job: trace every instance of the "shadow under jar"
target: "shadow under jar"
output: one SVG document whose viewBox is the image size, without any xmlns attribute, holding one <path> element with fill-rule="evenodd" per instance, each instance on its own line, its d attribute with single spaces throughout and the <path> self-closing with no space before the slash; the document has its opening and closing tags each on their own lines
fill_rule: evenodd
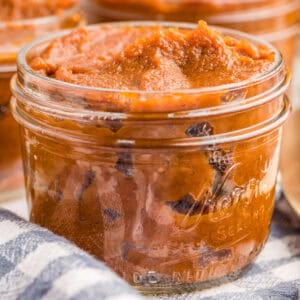
<svg viewBox="0 0 300 300">
<path fill-rule="evenodd" d="M 289 102 L 284 95 L 289 81 L 281 55 L 271 45 L 265 44 L 275 53 L 275 60 L 270 69 L 259 76 L 239 83 L 197 89 L 155 92 L 137 91 L 122 91 L 81 86 L 55 80 L 34 72 L 29 65 L 32 60 L 55 36 L 32 42 L 20 52 L 18 63 L 18 72 L 12 81 L 13 98 L 12 105 L 13 113 L 21 128 L 21 138 L 25 171 L 27 196 L 31 220 L 74 242 L 79 246 L 103 261 L 131 284 L 145 293 L 169 293 L 201 288 L 208 282 L 218 278 L 228 279 L 233 273 L 237 273 L 251 263 L 261 250 L 268 236 L 273 208 L 282 126 L 289 113 Z M 129 112 L 106 111 L 103 103 L 116 108 L 118 103 L 129 103 L 133 109 Z M 247 38 L 255 44 L 263 42 L 247 35 L 226 29 L 219 29 L 225 34 L 242 39 Z M 191 25 L 167 23 L 162 26 L 183 28 L 187 30 L 195 28 Z M 130 23 L 131 26 L 152 26 L 156 23 Z M 111 26 L 130 26 L 126 23 L 117 23 Z"/>
<path fill-rule="evenodd" d="M 74 28 L 83 22 L 82 18 L 79 14 L 78 8 L 75 4 L 75 6 L 63 11 L 56 15 L 53 15 L 31 19 L 25 19 L 14 21 L 0 22 L 0 201 L 8 200 L 20 196 L 24 190 L 24 182 L 22 166 L 21 155 L 19 140 L 19 132 L 18 125 L 12 116 L 10 108 L 10 100 L 11 96 L 10 85 L 10 81 L 16 70 L 16 59 L 19 49 L 32 39 L 63 29 Z"/>
<path fill-rule="evenodd" d="M 298 13 L 299 15 L 300 4 L 298 0 L 230 0 L 226 1 L 208 0 L 121 0 L 87 0 L 85 3 L 85 9 L 92 22 L 132 20 L 156 20 L 190 22 L 197 22 L 200 20 L 204 20 L 211 24 L 242 31 L 259 36 L 271 42 L 283 53 L 289 67 L 292 69 L 296 55 L 296 48 L 297 36 L 299 32 Z"/>
</svg>

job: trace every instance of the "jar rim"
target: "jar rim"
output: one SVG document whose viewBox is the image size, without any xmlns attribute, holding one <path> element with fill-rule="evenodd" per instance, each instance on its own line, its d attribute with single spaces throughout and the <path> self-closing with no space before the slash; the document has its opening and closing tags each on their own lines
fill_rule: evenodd
<svg viewBox="0 0 300 300">
<path fill-rule="evenodd" d="M 263 39 L 273 43 L 277 41 L 279 41 L 283 39 L 287 39 L 293 37 L 298 37 L 296 36 L 300 33 L 300 29 L 299 24 L 295 24 L 291 26 L 290 27 L 279 30 L 275 32 L 267 33 L 263 33 L 256 35 Z"/>
<path fill-rule="evenodd" d="M 13 63 L 3 64 L 0 63 L 0 78 L 3 77 L 7 76 L 11 76 L 15 73 L 17 69 L 16 64 Z"/>
<path fill-rule="evenodd" d="M 208 22 L 212 24 L 216 22 L 224 23 L 225 28 L 227 23 L 254 22 L 258 20 L 262 20 L 284 15 L 300 9 L 300 4 L 298 0 L 289 0 L 291 1 L 278 5 L 270 5 L 266 4 L 258 8 L 250 8 L 243 10 L 230 11 L 223 13 L 218 13 L 210 15 L 207 19 Z M 96 12 L 101 15 L 105 11 L 113 12 L 114 10 L 105 6 L 100 3 L 96 3 L 90 1 L 89 5 L 85 5 L 85 9 L 86 9 L 92 13 Z M 238 4 L 244 4 L 255 3 L 262 2 L 259 0 L 240 0 Z M 236 0 L 223 0 L 221 4 L 233 5 L 231 4 L 236 4 Z M 163 0 L 167 4 L 174 4 L 174 0 Z M 133 16 L 128 16 L 126 17 L 123 15 L 127 20 L 134 19 Z M 137 14 L 134 18 L 137 19 Z M 160 15 L 164 15 L 163 13 Z"/>
<path fill-rule="evenodd" d="M 290 3 L 286 3 L 283 5 L 278 5 L 272 6 L 268 5 L 262 7 L 258 9 L 251 8 L 245 11 L 240 11 L 240 10 L 232 12 L 221 13 L 214 15 L 208 17 L 207 21 L 211 23 L 224 24 L 224 27 L 228 23 L 233 24 L 231 23 L 236 23 L 255 22 L 259 20 L 264 20 L 284 15 L 291 13 L 300 9 L 300 3 L 298 0 L 294 0 Z"/>
<path fill-rule="evenodd" d="M 83 119 L 88 116 L 91 118 L 101 118 L 111 120 L 139 120 L 144 119 L 155 120 L 159 120 L 167 118 L 170 119 L 182 119 L 194 117 L 204 117 L 213 116 L 246 110 L 264 104 L 281 95 L 286 91 L 290 83 L 291 77 L 289 72 L 287 72 L 278 83 L 272 86 L 269 90 L 245 99 L 237 105 L 235 101 L 234 101 L 220 105 L 203 108 L 198 108 L 189 110 L 185 110 L 170 112 L 142 112 L 142 118 L 138 112 L 121 112 L 97 110 L 88 110 L 84 108 L 80 109 L 74 108 L 64 110 L 60 104 L 44 105 L 44 103 L 39 103 L 39 101 L 31 101 L 30 105 L 49 115 L 58 116 L 68 119 Z M 14 96 L 23 102 L 28 104 L 27 99 L 28 96 L 33 98 L 34 93 L 25 93 L 20 89 L 20 85 L 18 82 L 18 74 L 16 74 L 12 77 L 11 84 L 11 89 Z M 49 100 L 46 104 L 50 104 Z"/>
<path fill-rule="evenodd" d="M 9 21 L 0 21 L 0 29 L 6 28 L 6 27 L 14 25 L 19 26 L 28 25 L 32 25 L 32 24 L 37 26 L 39 25 L 43 25 L 54 22 L 58 20 L 62 17 L 68 16 L 68 15 L 73 13 L 76 8 L 78 8 L 78 4 L 76 4 L 56 14 L 52 14 L 45 16 L 33 18 L 29 18 L 17 20 Z"/>
<path fill-rule="evenodd" d="M 141 96 L 152 95 L 180 94 L 185 95 L 204 93 L 206 94 L 213 93 L 224 90 L 241 89 L 266 79 L 278 71 L 284 64 L 282 55 L 272 44 L 262 39 L 249 34 L 235 30 L 214 26 L 210 26 L 223 34 L 224 34 L 236 37 L 242 39 L 247 39 L 257 44 L 263 45 L 272 50 L 275 55 L 275 61 L 269 69 L 258 75 L 239 82 L 219 85 L 216 86 L 185 89 L 149 91 L 143 90 L 129 90 L 106 88 L 85 86 L 66 82 L 51 78 L 40 74 L 34 71 L 27 62 L 27 55 L 30 50 L 40 45 L 51 41 L 56 38 L 64 36 L 71 32 L 73 30 L 66 30 L 57 32 L 48 36 L 35 39 L 20 50 L 17 59 L 17 66 L 20 72 L 30 76 L 35 79 L 40 80 L 54 87 L 61 88 L 70 88 L 75 90 L 79 90 L 87 92 L 103 92 L 115 94 L 126 93 L 131 94 L 137 94 Z M 188 29 L 194 29 L 197 25 L 192 23 L 170 22 L 144 21 L 130 22 L 115 22 L 91 25 L 86 27 L 88 30 L 101 27 L 126 27 L 130 26 L 135 27 L 150 27 L 154 26 L 173 27 Z"/>
</svg>

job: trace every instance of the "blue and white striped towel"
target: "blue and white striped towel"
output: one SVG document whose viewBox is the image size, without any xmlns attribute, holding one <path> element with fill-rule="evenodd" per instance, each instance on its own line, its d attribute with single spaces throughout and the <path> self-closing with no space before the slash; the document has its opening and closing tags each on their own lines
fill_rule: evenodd
<svg viewBox="0 0 300 300">
<path fill-rule="evenodd" d="M 26 222 L 8 211 L 0 209 L 0 300 L 10 300 L 14 299 L 23 300 L 35 300 L 39 299 L 50 300 L 87 300 L 91 299 L 96 300 L 104 299 L 113 300 L 137 300 L 142 298 L 130 287 L 121 279 L 104 265 L 76 247 L 64 239 L 56 236 L 47 230 Z"/>
<path fill-rule="evenodd" d="M 105 266 L 71 244 L 64 239 L 56 236 L 46 230 L 26 222 L 5 210 L 0 210 L 0 300 L 9 300 L 13 299 L 26 300 L 50 299 L 57 300 L 63 299 L 94 300 L 106 299 L 115 300 L 133 300 L 142 298 Z M 300 222 L 296 219 L 292 219 L 292 214 L 285 201 L 281 200 L 277 204 L 277 210 L 274 216 L 271 237 L 257 260 L 241 278 L 218 287 L 194 293 L 159 297 L 164 300 L 195 300 L 202 299 L 211 300 L 215 299 L 261 300 L 267 299 L 274 300 L 290 299 L 295 300 L 300 299 Z"/>
</svg>

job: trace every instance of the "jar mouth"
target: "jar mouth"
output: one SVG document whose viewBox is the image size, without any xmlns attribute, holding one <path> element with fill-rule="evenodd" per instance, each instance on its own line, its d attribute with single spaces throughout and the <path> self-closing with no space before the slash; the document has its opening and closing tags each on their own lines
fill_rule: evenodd
<svg viewBox="0 0 300 300">
<path fill-rule="evenodd" d="M 122 143 L 129 144 L 135 149 L 153 147 L 160 149 L 165 149 L 176 146 L 184 148 L 206 146 L 217 143 L 232 142 L 243 139 L 248 139 L 258 135 L 262 135 L 283 124 L 289 113 L 290 104 L 286 98 L 283 102 L 283 95 L 287 88 L 290 80 L 289 74 L 286 70 L 281 54 L 267 42 L 255 37 L 232 30 L 215 27 L 224 34 L 242 39 L 246 38 L 255 43 L 263 44 L 274 52 L 275 60 L 268 70 L 257 76 L 241 82 L 217 86 L 184 90 L 158 91 L 130 90 L 132 91 L 89 87 L 68 83 L 44 76 L 31 69 L 29 61 L 46 48 L 51 40 L 71 32 L 65 31 L 35 40 L 22 49 L 18 57 L 18 73 L 12 78 L 11 89 L 15 99 L 12 102 L 13 113 L 20 124 L 50 138 L 58 138 L 62 136 L 72 142 L 77 142 L 81 141 L 103 147 L 122 147 Z M 114 135 L 108 140 L 99 138 L 91 132 L 77 132 L 71 128 L 63 128 L 59 125 L 61 121 L 71 122 L 82 128 L 88 128 L 92 126 L 99 128 L 105 127 L 108 121 L 121 121 L 128 128 L 143 126 L 163 126 L 185 124 L 197 120 L 218 119 L 219 115 L 223 117 L 242 114 L 253 109 L 260 108 L 274 100 L 282 103 L 271 117 L 267 116 L 254 124 L 246 125 L 238 129 L 230 129 L 226 132 L 219 132 L 204 138 L 187 137 L 184 133 L 175 133 L 175 137 L 168 134 L 164 137 L 136 136 L 128 136 Z M 138 111 L 130 110 L 113 110 L 113 106 L 105 107 L 94 105 L 103 99 L 104 103 L 116 100 L 121 102 L 125 100 L 143 102 L 150 100 L 169 101 L 178 97 L 188 103 L 196 98 L 219 99 L 225 95 L 239 94 L 243 92 L 242 97 L 227 101 L 213 102 L 206 106 L 187 106 L 184 110 L 180 105 L 173 110 L 167 107 L 168 111 L 159 111 L 155 106 L 153 110 Z M 159 25 L 169 27 L 193 29 L 197 24 L 170 22 L 120 22 L 89 26 L 88 29 L 111 26 L 138 26 L 142 27 Z"/>
<path fill-rule="evenodd" d="M 285 40 L 292 37 L 297 37 L 297 36 L 300 32 L 300 28 L 298 23 L 287 28 L 279 30 L 275 32 L 258 34 L 259 37 L 263 39 L 273 43 L 277 41 L 284 40 Z"/>
<path fill-rule="evenodd" d="M 207 19 L 208 23 L 215 24 L 223 25 L 227 28 L 226 23 L 239 23 L 252 22 L 264 20 L 285 15 L 300 9 L 300 4 L 298 0 L 290 0 L 290 2 L 282 4 L 271 5 L 267 4 L 263 5 L 258 8 L 248 8 L 245 10 L 228 11 L 223 13 L 218 13 L 210 15 Z M 105 16 L 105 12 L 114 15 L 115 9 L 107 7 L 103 5 L 96 3 L 90 1 L 89 5 L 86 5 L 85 8 L 92 13 L 95 13 Z M 257 0 L 241 0 L 237 3 L 248 5 L 246 4 L 251 4 L 260 3 L 263 1 Z M 237 4 L 236 0 L 223 0 L 221 4 L 228 5 L 232 5 Z M 133 19 L 133 17 L 130 13 L 122 12 L 123 19 Z M 163 3 L 173 5 L 181 1 L 176 0 L 164 0 Z M 164 13 L 153 15 L 154 17 L 160 18 L 160 16 L 164 16 Z M 135 19 L 139 19 L 138 15 L 135 15 Z M 117 18 L 117 15 L 113 16 Z M 209 3 L 211 1 L 206 1 Z"/>
<path fill-rule="evenodd" d="M 62 11 L 56 14 L 53 14 L 46 16 L 34 18 L 30 18 L 17 20 L 9 21 L 0 21 L 0 29 L 4 29 L 9 26 L 14 26 L 33 25 L 37 26 L 42 25 L 44 25 L 55 22 L 63 17 L 67 16 L 73 13 L 78 8 L 78 4 L 75 5 Z"/>
<path fill-rule="evenodd" d="M 241 39 L 247 39 L 256 44 L 259 44 L 271 49 L 275 56 L 274 62 L 268 70 L 258 75 L 243 81 L 215 86 L 185 89 L 149 91 L 141 90 L 128 90 L 105 88 L 85 86 L 61 81 L 39 74 L 30 67 L 27 61 L 29 51 L 36 47 L 45 48 L 50 41 L 68 34 L 71 30 L 62 31 L 34 40 L 21 49 L 17 58 L 17 65 L 20 73 L 35 79 L 45 82 L 55 88 L 68 88 L 81 91 L 98 93 L 105 92 L 116 94 L 124 93 L 137 94 L 140 96 L 173 94 L 196 94 L 203 93 L 208 94 L 223 90 L 241 89 L 267 79 L 272 76 L 284 65 L 281 53 L 270 43 L 261 39 L 245 33 L 236 30 L 228 29 L 216 26 L 210 26 L 213 28 L 226 35 L 232 36 Z M 138 22 L 116 22 L 99 24 L 87 26 L 88 30 L 97 28 L 114 27 L 147 27 L 160 26 L 168 28 L 169 27 L 175 27 L 185 29 L 194 29 L 197 25 L 192 23 L 140 21 Z"/>
<path fill-rule="evenodd" d="M 257 95 L 248 98 L 239 102 L 234 101 L 220 105 L 207 107 L 208 108 L 200 108 L 192 110 L 186 110 L 170 112 L 145 112 L 141 113 L 131 112 L 114 112 L 98 110 L 91 110 L 83 108 L 65 107 L 62 105 L 50 102 L 45 99 L 46 103 L 39 100 L 43 98 L 43 95 L 37 94 L 35 99 L 35 93 L 30 91 L 25 91 L 20 88 L 20 83 L 18 79 L 18 74 L 16 74 L 12 77 L 11 84 L 11 89 L 15 97 L 26 105 L 38 110 L 48 115 L 55 116 L 71 120 L 76 120 L 80 122 L 84 119 L 92 119 L 94 118 L 108 120 L 136 120 L 145 120 L 186 119 L 193 117 L 205 117 L 216 116 L 221 114 L 225 114 L 242 111 L 264 104 L 281 95 L 286 91 L 290 83 L 291 78 L 290 73 L 286 73 L 280 81 L 269 89 Z M 30 96 L 31 101 L 27 101 Z"/>
</svg>

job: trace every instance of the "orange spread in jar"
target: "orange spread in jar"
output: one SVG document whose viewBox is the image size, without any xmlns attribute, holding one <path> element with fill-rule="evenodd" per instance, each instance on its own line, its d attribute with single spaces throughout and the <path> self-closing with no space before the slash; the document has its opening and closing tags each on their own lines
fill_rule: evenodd
<svg viewBox="0 0 300 300">
<path fill-rule="evenodd" d="M 56 14 L 75 5 L 79 0 L 53 0 L 49 1 L 43 0 L 0 0 L 0 22 L 7 21 L 13 21 L 43 17 Z"/>
<path fill-rule="evenodd" d="M 222 36 L 217 32 L 208 28 L 205 22 L 200 22 L 196 30 L 186 31 L 174 28 L 167 29 L 159 28 L 129 28 L 119 29 L 108 27 L 100 30 L 90 30 L 80 29 L 62 38 L 55 41 L 38 57 L 31 64 L 33 69 L 55 79 L 80 85 L 123 90 L 144 90 L 151 91 L 185 89 L 212 86 L 242 81 L 258 75 L 266 71 L 274 61 L 273 52 L 262 46 L 256 46 L 245 40 L 240 41 L 231 37 Z"/>
</svg>

